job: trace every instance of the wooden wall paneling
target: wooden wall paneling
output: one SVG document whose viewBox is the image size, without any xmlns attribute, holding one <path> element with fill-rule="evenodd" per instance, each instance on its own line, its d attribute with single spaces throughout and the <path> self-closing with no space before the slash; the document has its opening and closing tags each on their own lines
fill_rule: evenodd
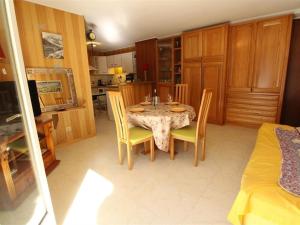
<svg viewBox="0 0 300 225">
<path fill-rule="evenodd" d="M 253 92 L 267 92 L 280 93 L 283 82 L 284 84 L 284 79 L 286 71 L 286 66 L 287 62 L 290 37 L 291 28 L 291 24 L 292 16 L 283 16 L 285 17 L 280 17 L 261 21 L 257 23 L 257 32 L 255 54 L 254 68 L 253 87 Z"/>
<path fill-rule="evenodd" d="M 20 1 L 14 0 L 17 20 L 25 66 L 28 67 L 57 67 L 72 68 L 74 76 L 74 81 L 79 105 L 86 109 L 86 114 L 75 110 L 72 114 L 78 113 L 77 117 L 87 122 L 82 129 L 88 131 L 88 133 L 74 129 L 72 135 L 67 136 L 64 130 L 63 124 L 69 116 L 69 112 L 64 112 L 59 114 L 59 123 L 56 132 L 60 134 L 56 137 L 59 143 L 72 142 L 76 139 L 80 139 L 94 135 L 96 132 L 91 94 L 90 81 L 85 33 L 84 18 L 81 16 L 25 1 Z M 43 54 L 41 34 L 42 31 L 61 34 L 63 38 L 64 50 L 64 59 L 46 59 Z M 69 120 L 71 127 L 77 126 L 77 120 Z M 53 115 L 57 114 L 55 111 Z"/>
<path fill-rule="evenodd" d="M 201 72 L 202 70 L 202 80 L 203 86 L 202 84 L 203 89 L 211 89 L 213 92 L 210 108 L 208 116 L 208 122 L 213 123 L 223 124 L 224 122 L 223 117 L 225 116 L 223 115 L 224 109 L 223 111 L 224 105 L 225 78 L 224 69 L 224 63 L 220 62 L 210 62 L 208 63 L 204 63 L 203 62 Z"/>
<path fill-rule="evenodd" d="M 149 69 L 147 79 L 149 81 L 155 81 L 157 76 L 157 39 L 151 39 L 147 40 L 138 42 L 135 43 L 136 47 L 136 58 L 137 76 L 140 80 L 144 80 L 144 72 L 143 67 L 144 63 L 149 65 Z"/>
<path fill-rule="evenodd" d="M 201 62 L 194 62 L 192 63 L 184 63 L 183 66 L 183 83 L 187 83 L 189 86 L 189 97 L 190 105 L 193 106 L 197 114 L 198 114 L 199 109 L 201 101 L 202 93 L 202 88 L 201 69 Z"/>
<path fill-rule="evenodd" d="M 229 30 L 228 58 L 227 61 L 227 75 L 228 73 L 227 82 L 227 91 L 251 92 L 252 82 L 253 64 L 255 49 L 256 27 L 256 23 L 245 23 L 247 24 L 232 25 Z"/>
</svg>

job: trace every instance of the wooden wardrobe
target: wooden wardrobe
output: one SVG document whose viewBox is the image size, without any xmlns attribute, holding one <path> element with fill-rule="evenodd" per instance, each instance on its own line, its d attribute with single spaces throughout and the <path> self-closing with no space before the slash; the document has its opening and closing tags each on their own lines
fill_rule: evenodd
<svg viewBox="0 0 300 225">
<path fill-rule="evenodd" d="M 235 123 L 243 125 L 258 126 L 265 122 L 279 122 L 281 112 L 286 73 L 288 59 L 292 20 L 292 15 L 287 15 L 273 18 L 230 25 L 229 36 L 226 96 L 226 122 Z"/>
<path fill-rule="evenodd" d="M 183 70 L 183 83 L 187 83 L 189 86 L 189 97 L 190 103 L 195 109 L 198 112 L 201 100 L 203 88 L 208 88 L 213 90 L 213 94 L 210 111 L 209 110 L 208 121 L 212 123 L 223 124 L 224 122 L 224 106 L 225 80 L 226 64 L 227 48 L 228 24 L 217 25 L 182 33 L 182 48 Z"/>
</svg>

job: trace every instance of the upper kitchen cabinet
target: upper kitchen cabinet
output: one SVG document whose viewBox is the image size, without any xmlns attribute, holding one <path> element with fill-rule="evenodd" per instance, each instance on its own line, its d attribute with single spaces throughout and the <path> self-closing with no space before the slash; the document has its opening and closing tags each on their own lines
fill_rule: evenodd
<svg viewBox="0 0 300 225">
<path fill-rule="evenodd" d="M 110 68 L 114 67 L 118 67 L 122 66 L 122 64 L 121 55 L 119 54 L 115 55 L 113 55 L 107 56 L 107 67 Z"/>
<path fill-rule="evenodd" d="M 252 81 L 253 63 L 255 50 L 255 46 L 256 24 L 254 23 L 245 23 L 247 24 L 233 25 L 230 28 L 229 34 L 228 59 L 228 91 L 234 91 L 247 92 L 251 91 Z"/>
<path fill-rule="evenodd" d="M 182 34 L 183 56 L 183 61 L 194 61 L 201 60 L 202 52 L 202 31 L 200 30 L 197 30 L 193 31 L 185 32 Z"/>
<path fill-rule="evenodd" d="M 107 60 L 108 59 L 104 56 L 96 56 L 95 59 L 95 65 L 98 71 L 98 73 L 103 74 L 104 74 L 108 73 Z"/>
<path fill-rule="evenodd" d="M 204 28 L 202 32 L 202 53 L 203 61 L 224 61 L 226 56 L 228 31 L 228 24 L 221 24 L 223 25 L 219 25 L 207 28 Z"/>
<path fill-rule="evenodd" d="M 134 67 L 133 58 L 133 52 L 127 52 L 129 53 L 125 53 L 121 54 L 121 62 L 124 74 L 125 73 L 133 73 L 134 71 L 133 65 Z"/>
<path fill-rule="evenodd" d="M 156 39 L 151 39 L 143 41 L 137 42 L 135 43 L 136 49 L 136 59 L 137 75 L 138 79 L 142 80 L 151 81 L 155 81 L 156 79 L 157 65 L 157 39 L 155 38 Z M 145 76 L 145 72 L 146 70 L 146 74 Z"/>
<path fill-rule="evenodd" d="M 285 16 L 272 19 L 261 21 L 257 23 L 257 31 L 255 53 L 253 89 L 254 92 L 264 92 L 279 93 L 281 88 L 283 77 L 285 76 L 287 63 L 290 39 L 290 33 L 292 21 L 292 16 Z"/>
</svg>

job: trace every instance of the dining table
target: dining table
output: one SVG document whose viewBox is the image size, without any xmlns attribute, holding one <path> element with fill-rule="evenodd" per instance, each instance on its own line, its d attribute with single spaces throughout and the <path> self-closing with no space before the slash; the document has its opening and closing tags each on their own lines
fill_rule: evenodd
<svg viewBox="0 0 300 225">
<path fill-rule="evenodd" d="M 152 130 L 155 143 L 158 149 L 166 152 L 169 151 L 169 147 L 170 129 L 179 129 L 190 125 L 196 116 L 195 110 L 192 106 L 181 104 L 160 103 L 156 105 L 142 105 L 140 104 L 127 107 L 126 112 L 129 126 L 138 126 L 150 130 Z M 135 112 L 136 107 L 141 110 L 139 112 Z M 174 108 L 181 109 L 178 113 Z"/>
</svg>

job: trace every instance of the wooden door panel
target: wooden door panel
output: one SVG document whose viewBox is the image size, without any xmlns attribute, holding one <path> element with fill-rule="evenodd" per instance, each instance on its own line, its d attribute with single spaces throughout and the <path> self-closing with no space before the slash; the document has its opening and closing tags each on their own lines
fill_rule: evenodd
<svg viewBox="0 0 300 225">
<path fill-rule="evenodd" d="M 190 105 L 194 107 L 194 108 L 197 114 L 198 113 L 201 101 L 202 92 L 201 75 L 201 63 L 195 63 L 184 63 L 183 66 L 183 79 L 184 83 L 187 83 L 189 87 L 189 99 Z"/>
<path fill-rule="evenodd" d="M 224 95 L 224 83 L 225 85 L 224 76 L 224 64 L 222 63 L 203 63 L 202 68 L 202 76 L 203 88 L 209 89 L 213 90 L 213 94 L 210 108 L 208 116 L 208 122 L 214 123 L 223 124 L 223 117 Z"/>
<path fill-rule="evenodd" d="M 229 42 L 228 73 L 228 81 L 227 86 L 229 91 L 250 92 L 252 83 L 253 65 L 255 44 L 256 24 L 254 23 L 247 23 L 249 24 L 236 25 L 230 26 L 229 37 Z"/>
<path fill-rule="evenodd" d="M 222 25 L 204 29 L 203 31 L 202 42 L 202 53 L 204 60 L 203 58 L 204 61 L 209 60 L 216 61 L 220 61 L 224 60 L 226 53 L 227 44 L 228 24 L 224 24 L 226 25 Z"/>
<path fill-rule="evenodd" d="M 254 70 L 253 92 L 280 92 L 281 87 L 282 79 L 285 73 L 285 66 L 287 58 L 286 52 L 289 47 L 289 34 L 288 30 L 292 19 L 288 16 L 274 19 L 266 20 L 257 23 L 257 29 L 256 48 Z"/>
<path fill-rule="evenodd" d="M 195 60 L 199 60 L 201 56 L 202 52 L 202 32 L 200 31 L 194 31 L 190 32 L 187 32 L 182 34 L 183 40 L 182 46 L 183 50 L 183 59 L 184 61 Z"/>
</svg>

